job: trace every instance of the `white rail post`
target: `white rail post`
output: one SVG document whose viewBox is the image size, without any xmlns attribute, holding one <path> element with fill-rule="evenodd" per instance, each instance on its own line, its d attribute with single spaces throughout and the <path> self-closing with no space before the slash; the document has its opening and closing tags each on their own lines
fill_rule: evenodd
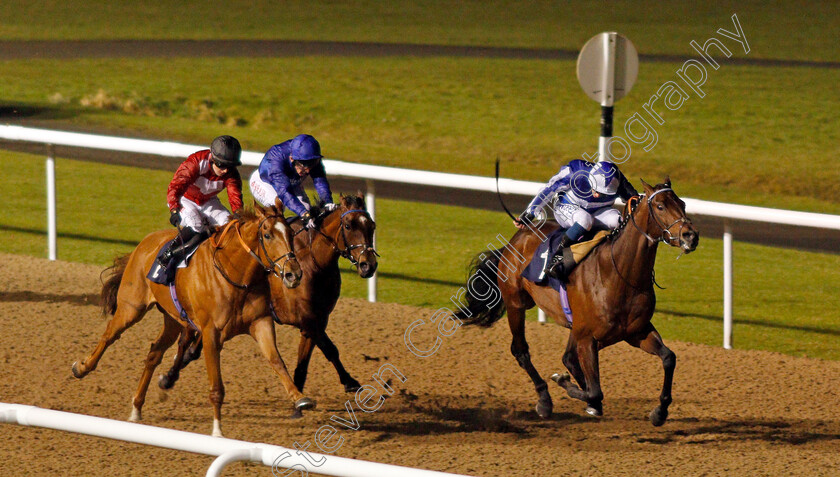
<svg viewBox="0 0 840 477">
<path fill-rule="evenodd" d="M 726 221 L 724 226 L 723 245 L 723 266 L 724 270 L 723 299 L 723 347 L 726 349 L 732 349 L 732 327 L 733 323 L 732 302 L 733 271 L 732 254 L 732 236 L 730 224 Z"/>
<path fill-rule="evenodd" d="M 366 189 L 365 201 L 368 213 L 374 221 L 376 220 L 375 213 L 375 191 L 374 182 L 371 180 L 366 180 Z M 377 285 L 378 273 L 375 272 L 373 276 L 368 281 L 368 301 L 373 303 L 377 301 Z M 373 242 L 373 246 L 376 247 L 376 238 L 374 233 Z"/>
<path fill-rule="evenodd" d="M 545 312 L 540 308 L 538 308 L 538 322 L 541 323 L 545 323 L 547 322 L 547 318 Z"/>
<path fill-rule="evenodd" d="M 47 210 L 48 244 L 48 259 L 53 261 L 57 259 L 57 251 L 56 240 L 57 236 L 56 225 L 56 197 L 55 170 L 54 149 L 51 144 L 47 144 L 47 152 L 48 156 L 46 162 Z"/>
</svg>

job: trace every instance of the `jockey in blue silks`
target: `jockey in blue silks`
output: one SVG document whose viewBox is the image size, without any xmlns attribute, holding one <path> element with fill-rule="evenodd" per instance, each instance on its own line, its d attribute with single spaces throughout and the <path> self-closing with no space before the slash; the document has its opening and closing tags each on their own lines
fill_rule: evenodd
<svg viewBox="0 0 840 477">
<path fill-rule="evenodd" d="M 314 227 L 314 220 L 309 214 L 310 203 L 301 183 L 308 176 L 312 177 L 315 188 L 326 210 L 331 211 L 338 207 L 333 202 L 332 195 L 323 164 L 320 145 L 311 135 L 301 134 L 294 138 L 273 146 L 267 151 L 258 168 L 251 176 L 249 183 L 252 194 L 258 202 L 267 207 L 275 204 L 275 199 L 279 197 L 284 206 L 302 218 L 304 225 L 308 228 Z"/>
<path fill-rule="evenodd" d="M 526 209 L 514 223 L 520 229 L 525 228 L 524 220 L 532 221 L 536 218 L 544 218 L 543 206 L 550 205 L 560 229 L 553 233 L 563 233 L 559 246 L 552 257 L 546 261 L 545 273 L 552 277 L 564 280 L 575 263 L 564 264 L 564 250 L 581 239 L 588 231 L 616 229 L 620 223 L 621 213 L 612 207 L 618 196 L 625 201 L 638 193 L 614 163 L 607 161 L 592 163 L 576 159 L 561 168 L 534 198 Z M 572 255 L 567 252 L 565 261 Z"/>
</svg>

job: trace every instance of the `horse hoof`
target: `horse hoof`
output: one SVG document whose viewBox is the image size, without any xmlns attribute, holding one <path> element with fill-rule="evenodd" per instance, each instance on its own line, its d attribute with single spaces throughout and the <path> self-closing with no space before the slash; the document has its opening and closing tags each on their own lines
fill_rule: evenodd
<svg viewBox="0 0 840 477">
<path fill-rule="evenodd" d="M 569 374 L 564 372 L 563 374 L 555 373 L 549 378 L 560 386 L 565 388 L 565 383 L 570 382 L 571 378 Z"/>
<path fill-rule="evenodd" d="M 168 390 L 172 388 L 174 384 L 175 380 L 171 378 L 167 375 L 161 375 L 158 382 L 159 387 L 164 390 Z"/>
<path fill-rule="evenodd" d="M 668 415 L 668 411 L 659 407 L 655 407 L 650 414 L 649 419 L 653 426 L 657 427 L 662 426 L 666 422 Z"/>
<path fill-rule="evenodd" d="M 316 407 L 316 402 L 308 397 L 303 397 L 295 402 L 295 409 L 298 411 L 313 409 Z"/>
<path fill-rule="evenodd" d="M 345 387 L 345 392 L 350 393 L 354 393 L 359 389 L 361 388 L 361 384 L 354 380 L 353 381 L 347 384 L 345 384 L 344 389 Z"/>
<path fill-rule="evenodd" d="M 536 411 L 540 418 L 545 419 L 549 419 L 552 414 L 553 407 L 552 403 L 548 403 L 538 402 L 536 406 Z"/>
<path fill-rule="evenodd" d="M 73 376 L 78 379 L 79 379 L 83 378 L 85 374 L 81 373 L 78 368 L 79 366 L 78 361 L 73 363 L 71 368 Z"/>
<path fill-rule="evenodd" d="M 141 419 L 141 411 L 135 407 L 133 407 L 131 414 L 129 418 L 129 422 L 139 422 Z"/>
<path fill-rule="evenodd" d="M 586 411 L 587 414 L 594 417 L 602 417 L 603 413 L 601 409 L 598 409 L 591 406 L 587 406 Z"/>
</svg>

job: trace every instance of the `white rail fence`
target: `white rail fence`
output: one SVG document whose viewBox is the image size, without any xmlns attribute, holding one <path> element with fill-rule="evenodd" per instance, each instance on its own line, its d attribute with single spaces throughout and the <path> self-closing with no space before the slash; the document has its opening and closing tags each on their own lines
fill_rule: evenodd
<svg viewBox="0 0 840 477">
<path fill-rule="evenodd" d="M 6 125 L 0 127 L 0 139 L 47 144 L 48 234 L 50 260 L 56 258 L 55 179 L 52 146 L 70 146 L 185 158 L 189 155 L 207 146 L 76 133 Z M 399 168 L 376 166 L 326 159 L 324 163 L 330 175 L 366 180 L 366 201 L 370 214 L 375 218 L 375 182 L 380 181 L 490 192 L 496 192 L 496 180 L 491 177 L 451 174 Z M 685 198 L 687 213 L 737 220 L 747 220 L 777 224 L 840 230 L 840 216 L 739 205 Z M 723 295 L 724 347 L 730 349 L 732 345 L 732 287 L 732 235 L 730 227 L 726 226 L 723 236 L 723 268 L 724 272 Z M 543 187 L 542 183 L 500 178 L 498 186 L 502 193 L 532 197 Z M 258 166 L 264 154 L 256 152 L 242 152 L 242 161 L 244 165 Z M 375 275 L 368 283 L 368 300 L 376 302 L 377 283 Z M 545 321 L 544 313 L 540 312 L 540 321 Z"/>
<path fill-rule="evenodd" d="M 296 450 L 273 445 L 229 439 L 146 425 L 41 408 L 33 406 L 0 402 L 0 423 L 9 423 L 72 432 L 212 456 L 218 456 L 207 470 L 206 477 L 218 477 L 224 467 L 235 461 L 248 461 L 279 469 L 296 469 L 295 475 L 308 475 L 308 470 L 326 475 L 342 477 L 459 477 L 454 474 L 358 460 L 307 452 L 309 458 L 321 464 L 316 467 Z"/>
</svg>

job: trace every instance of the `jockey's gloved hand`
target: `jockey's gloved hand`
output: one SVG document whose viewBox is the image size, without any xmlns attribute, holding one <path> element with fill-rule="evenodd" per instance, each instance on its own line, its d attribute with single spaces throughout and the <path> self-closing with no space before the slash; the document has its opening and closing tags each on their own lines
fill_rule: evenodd
<svg viewBox="0 0 840 477">
<path fill-rule="evenodd" d="M 308 211 L 307 211 L 299 217 L 301 217 L 301 219 L 302 223 L 305 229 L 314 229 L 315 227 L 315 222 Z"/>
<path fill-rule="evenodd" d="M 232 213 L 232 220 L 240 220 L 241 218 L 241 213 L 240 215 L 241 209 L 238 209 Z"/>
<path fill-rule="evenodd" d="M 517 220 L 518 222 L 523 224 L 523 226 L 526 222 L 531 223 L 535 220 L 535 215 L 527 211 L 526 211 L 521 214 Z"/>
<path fill-rule="evenodd" d="M 182 219 L 179 212 L 176 210 L 172 210 L 171 213 L 169 221 L 173 226 L 177 227 L 181 224 Z"/>
<path fill-rule="evenodd" d="M 328 204 L 324 204 L 323 209 L 328 212 L 331 212 L 337 209 L 338 207 L 338 205 L 334 203 L 326 203 Z"/>
</svg>

